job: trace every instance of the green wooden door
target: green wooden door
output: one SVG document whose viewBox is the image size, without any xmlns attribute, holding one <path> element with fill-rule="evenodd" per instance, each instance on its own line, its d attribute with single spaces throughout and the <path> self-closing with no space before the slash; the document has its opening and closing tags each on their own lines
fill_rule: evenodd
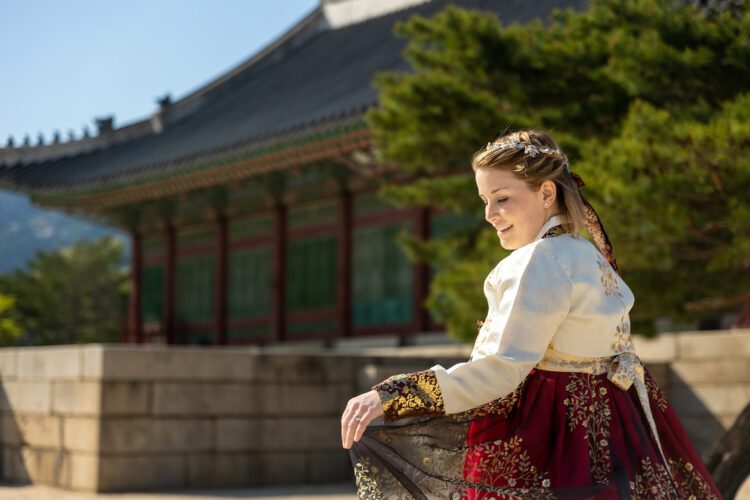
<svg viewBox="0 0 750 500">
<path fill-rule="evenodd" d="M 355 229 L 353 238 L 352 299 L 352 321 L 355 326 L 361 326 L 377 324 L 393 324 L 410 322 L 413 318 L 413 278 L 414 270 L 413 263 L 409 261 L 395 241 L 396 235 L 403 230 L 413 233 L 413 222 L 408 220 L 379 226 L 368 226 Z"/>
</svg>

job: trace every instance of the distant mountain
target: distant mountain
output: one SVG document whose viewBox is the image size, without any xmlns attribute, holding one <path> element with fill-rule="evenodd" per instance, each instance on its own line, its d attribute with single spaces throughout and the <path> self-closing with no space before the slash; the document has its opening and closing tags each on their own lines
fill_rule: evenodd
<svg viewBox="0 0 750 500">
<path fill-rule="evenodd" d="M 70 216 L 60 211 L 42 209 L 34 206 L 27 196 L 0 190 L 0 274 L 5 274 L 17 268 L 25 267 L 27 260 L 34 257 L 38 250 L 48 251 L 71 245 L 82 239 L 89 240 L 96 239 L 109 235 L 121 238 L 125 244 L 126 262 L 129 262 L 130 243 L 127 233 L 114 228 L 92 223 L 82 218 Z"/>
</svg>

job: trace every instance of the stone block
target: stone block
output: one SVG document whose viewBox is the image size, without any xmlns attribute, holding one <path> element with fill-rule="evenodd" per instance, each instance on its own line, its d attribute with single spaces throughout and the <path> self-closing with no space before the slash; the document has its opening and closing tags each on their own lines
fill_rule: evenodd
<svg viewBox="0 0 750 500">
<path fill-rule="evenodd" d="M 260 444 L 262 428 L 261 420 L 254 418 L 244 418 L 240 419 L 228 418 L 220 418 L 216 420 L 216 438 L 215 449 L 221 452 L 247 450 L 256 450 L 260 448 Z"/>
<path fill-rule="evenodd" d="M 264 415 L 340 415 L 345 407 L 351 392 L 350 386 L 346 384 L 267 384 L 259 387 L 263 395 L 260 406 Z"/>
<path fill-rule="evenodd" d="M 30 480 L 28 472 L 23 464 L 22 452 L 20 446 L 13 446 L 5 445 L 3 448 L 3 479 L 21 483 L 28 483 Z"/>
<path fill-rule="evenodd" d="M 130 452 L 135 453 L 201 451 L 209 451 L 212 447 L 212 422 L 207 419 L 159 419 L 108 417 L 101 420 L 100 443 L 100 452 L 105 453 L 119 453 Z"/>
<path fill-rule="evenodd" d="M 81 346 L 81 363 L 82 377 L 85 379 L 102 379 L 103 369 L 104 352 L 109 346 L 101 344 L 91 344 L 89 345 Z"/>
<path fill-rule="evenodd" d="M 267 353 L 256 356 L 258 381 L 272 383 L 294 383 L 323 384 L 347 382 L 351 381 L 355 370 L 356 358 L 333 353 L 329 354 L 308 354 Z"/>
<path fill-rule="evenodd" d="M 80 453 L 70 453 L 70 488 L 76 490 L 90 492 L 96 492 L 99 485 L 99 458 L 96 454 Z"/>
<path fill-rule="evenodd" d="M 50 414 L 51 410 L 52 392 L 52 386 L 50 382 L 46 381 L 35 381 L 35 382 L 15 380 L 13 381 L 4 382 L 2 386 L 5 396 L 2 400 L 3 406 L 2 410 L 6 413 L 35 413 Z"/>
<path fill-rule="evenodd" d="M 189 467 L 189 473 L 188 482 L 190 486 L 202 487 L 257 486 L 262 483 L 262 477 L 260 473 L 261 461 L 258 455 L 243 453 L 234 453 L 230 454 L 222 453 L 220 454 L 202 454 L 198 455 L 192 454 L 188 457 Z"/>
<path fill-rule="evenodd" d="M 358 373 L 358 383 L 361 390 L 368 390 L 374 385 L 394 375 L 429 369 L 433 365 L 425 360 L 418 361 L 408 360 L 400 360 L 381 360 L 375 363 L 368 363 L 361 366 Z M 442 365 L 445 367 L 452 366 L 449 363 L 448 366 Z"/>
<path fill-rule="evenodd" d="M 100 433 L 100 419 L 96 417 L 65 417 L 63 424 L 63 447 L 68 450 L 86 453 L 95 453 L 99 451 Z"/>
<path fill-rule="evenodd" d="M 152 388 L 151 383 L 140 381 L 131 381 L 127 382 L 106 382 L 102 384 L 101 399 L 101 413 L 104 415 L 145 415 L 150 413 L 150 403 Z"/>
<path fill-rule="evenodd" d="M 246 384 L 187 383 L 176 383 L 158 382 L 153 385 L 153 414 L 158 416 L 175 415 L 189 415 L 194 416 L 205 415 L 220 416 L 257 414 L 264 403 L 258 397 L 258 387 Z"/>
<path fill-rule="evenodd" d="M 750 334 L 745 332 L 719 331 L 717 332 L 687 332 L 677 335 L 677 360 L 701 360 L 716 359 L 725 360 L 731 358 L 738 358 L 747 360 L 750 356 Z"/>
<path fill-rule="evenodd" d="M 111 492 L 169 488 L 182 488 L 187 486 L 187 457 L 183 455 L 133 456 L 105 456 L 100 457 L 99 466 L 99 492 Z"/>
<path fill-rule="evenodd" d="M 305 418 L 277 418 L 260 420 L 260 445 L 263 450 L 272 450 L 277 451 L 286 450 L 291 451 L 314 450 L 335 450 L 341 448 L 340 418 L 319 418 L 307 417 Z"/>
<path fill-rule="evenodd" d="M 62 429 L 63 423 L 60 417 L 47 415 L 19 413 L 15 415 L 4 415 L 2 419 L 2 432 L 5 444 L 18 446 L 27 445 L 31 447 L 54 448 L 60 448 L 62 444 Z"/>
<path fill-rule="evenodd" d="M 18 377 L 24 379 L 78 379 L 82 377 L 82 348 L 77 346 L 69 346 L 32 347 L 27 347 L 19 350 L 17 354 L 17 369 Z"/>
<path fill-rule="evenodd" d="M 4 455 L 7 467 L 6 478 L 18 482 L 52 485 L 56 487 L 65 488 L 70 487 L 70 457 L 68 453 L 61 450 L 55 450 L 35 448 L 28 446 L 22 446 L 18 448 L 6 447 Z"/>
<path fill-rule="evenodd" d="M 640 359 L 645 363 L 669 363 L 676 359 L 677 351 L 677 335 L 670 333 L 662 333 L 653 338 L 648 338 L 637 335 L 633 335 L 633 343 Z"/>
<path fill-rule="evenodd" d="M 2 428 L 1 432 L 3 437 L 2 442 L 3 445 L 20 446 L 22 443 L 21 433 L 15 421 L 17 417 L 12 413 L 6 413 L 2 415 Z"/>
<path fill-rule="evenodd" d="M 98 381 L 62 381 L 53 383 L 53 400 L 52 409 L 54 413 L 65 415 L 97 415 L 101 413 L 102 386 Z"/>
<path fill-rule="evenodd" d="M 693 360 L 685 361 L 677 361 L 672 364 L 673 375 L 686 384 L 705 383 L 745 383 L 750 385 L 750 359 L 729 358 L 727 359 Z"/>
<path fill-rule="evenodd" d="M 17 377 L 17 356 L 18 348 L 0 348 L 0 379 L 5 380 L 12 379 Z"/>
<path fill-rule="evenodd" d="M 308 466 L 307 467 L 308 472 L 307 481 L 310 483 L 332 483 L 350 481 L 353 483 L 354 480 L 352 464 L 347 450 L 341 449 L 340 450 L 324 451 L 313 451 L 307 453 Z"/>
<path fill-rule="evenodd" d="M 718 415 L 717 418 L 721 424 L 725 431 L 731 428 L 734 424 L 737 419 L 738 415 Z"/>
<path fill-rule="evenodd" d="M 268 452 L 260 455 L 260 459 L 261 463 L 260 468 L 262 480 L 262 485 L 290 485 L 303 483 L 306 479 L 306 458 L 304 453 L 294 452 Z"/>
<path fill-rule="evenodd" d="M 670 385 L 672 380 L 670 363 L 644 363 L 646 370 L 651 376 L 656 383 L 665 393 L 669 393 Z"/>
<path fill-rule="evenodd" d="M 689 415 L 693 416 L 704 415 L 738 415 L 750 400 L 750 384 L 738 384 L 693 384 L 689 386 L 682 384 L 673 385 L 671 402 L 679 415 Z"/>
<path fill-rule="evenodd" d="M 108 346 L 104 349 L 101 375 L 104 380 L 139 380 L 143 381 L 162 380 L 251 381 L 256 380 L 257 368 L 254 355 L 258 349 L 248 348 L 176 347 L 172 346 Z"/>
<path fill-rule="evenodd" d="M 724 431 L 723 427 L 719 421 L 710 416 L 700 416 L 680 415 L 680 419 L 689 437 L 699 454 L 703 454 L 714 445 L 717 440 L 721 437 Z"/>
</svg>

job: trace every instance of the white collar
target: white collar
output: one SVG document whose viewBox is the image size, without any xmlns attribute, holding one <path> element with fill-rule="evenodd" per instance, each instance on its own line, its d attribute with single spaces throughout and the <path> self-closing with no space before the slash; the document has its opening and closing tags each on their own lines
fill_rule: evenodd
<svg viewBox="0 0 750 500">
<path fill-rule="evenodd" d="M 553 215 L 545 222 L 537 234 L 533 241 L 536 241 L 542 238 L 543 235 L 551 228 L 557 225 L 565 224 L 566 218 L 562 215 Z"/>
</svg>

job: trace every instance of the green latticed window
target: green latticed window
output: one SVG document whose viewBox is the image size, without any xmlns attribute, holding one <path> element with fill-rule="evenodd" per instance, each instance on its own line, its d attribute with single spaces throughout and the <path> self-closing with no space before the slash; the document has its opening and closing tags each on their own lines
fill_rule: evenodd
<svg viewBox="0 0 750 500">
<path fill-rule="evenodd" d="M 271 326 L 259 326 L 257 327 L 233 328 L 228 329 L 228 338 L 235 341 L 245 339 L 251 339 L 259 337 L 270 337 L 273 332 Z"/>
<path fill-rule="evenodd" d="M 208 330 L 203 330 L 199 331 L 191 331 L 186 333 L 184 338 L 184 342 L 188 344 L 207 345 L 211 345 L 214 339 L 214 335 L 212 331 Z"/>
<path fill-rule="evenodd" d="M 354 217 L 394 211 L 397 208 L 383 200 L 376 192 L 369 192 L 356 195 L 353 200 L 353 213 Z"/>
<path fill-rule="evenodd" d="M 274 219 L 269 215 L 264 215 L 246 219 L 233 220 L 230 225 L 229 230 L 229 237 L 230 241 L 236 241 L 241 239 L 268 235 L 272 234 L 274 230 Z"/>
<path fill-rule="evenodd" d="M 146 257 L 163 255 L 165 250 L 166 243 L 163 235 L 161 234 L 149 236 L 144 238 L 142 242 L 142 246 L 143 256 Z"/>
<path fill-rule="evenodd" d="M 210 227 L 197 227 L 178 231 L 177 244 L 179 248 L 186 248 L 198 246 L 211 245 L 215 243 L 215 230 Z"/>
<path fill-rule="evenodd" d="M 293 310 L 334 307 L 336 300 L 336 269 L 338 240 L 336 236 L 330 235 L 320 235 L 290 242 L 287 255 L 287 287 L 286 300 L 288 309 Z"/>
<path fill-rule="evenodd" d="M 388 324 L 410 322 L 413 318 L 413 263 L 409 261 L 396 242 L 396 235 L 403 229 L 413 234 L 413 221 L 404 221 L 385 225 L 358 228 L 354 230 L 352 282 L 353 297 L 352 302 L 353 311 L 352 320 L 354 325 L 359 326 L 378 324 Z"/>
<path fill-rule="evenodd" d="M 210 256 L 198 256 L 187 258 L 183 258 L 178 261 L 176 267 L 176 313 L 178 321 L 191 322 L 208 321 L 213 320 L 214 278 L 214 258 Z"/>
<path fill-rule="evenodd" d="M 307 203 L 288 209 L 287 222 L 289 230 L 326 224 L 332 224 L 337 222 L 340 209 L 339 203 L 335 201 L 324 200 L 313 203 Z"/>
<path fill-rule="evenodd" d="M 141 307 L 142 319 L 144 323 L 157 323 L 161 321 L 163 310 L 164 278 L 164 267 L 161 263 L 156 265 L 146 266 L 142 269 L 142 282 Z"/>
<path fill-rule="evenodd" d="M 229 318 L 237 318 L 259 316 L 268 316 L 271 312 L 273 256 L 271 246 L 262 246 L 234 251 L 230 256 L 229 263 Z"/>
</svg>

